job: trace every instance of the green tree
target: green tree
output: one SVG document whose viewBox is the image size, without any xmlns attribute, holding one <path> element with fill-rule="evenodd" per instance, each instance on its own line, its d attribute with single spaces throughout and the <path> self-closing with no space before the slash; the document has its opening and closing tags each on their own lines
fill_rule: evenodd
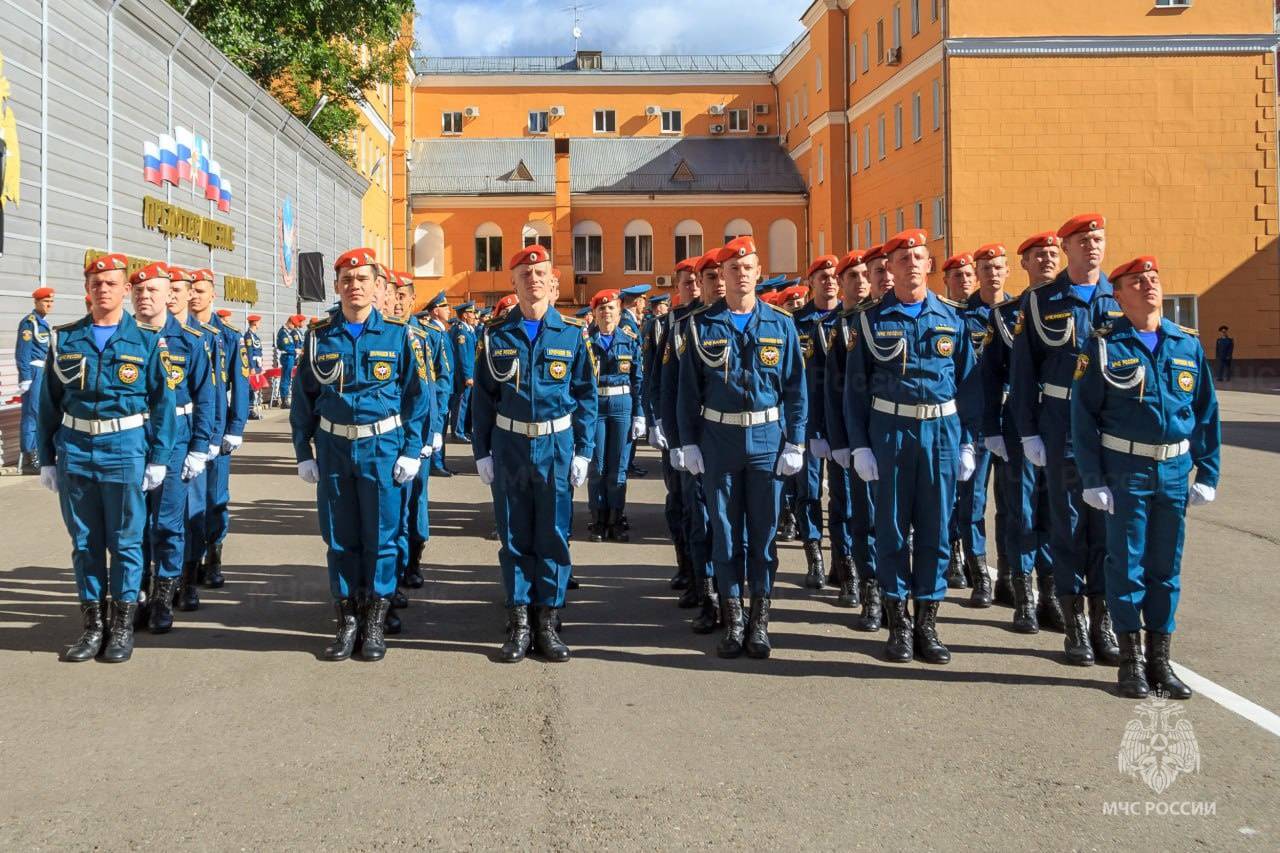
<svg viewBox="0 0 1280 853">
<path fill-rule="evenodd" d="M 401 78 L 410 47 L 401 37 L 401 26 L 414 7 L 413 0 L 189 0 L 169 0 L 206 38 L 296 115 L 304 120 L 321 97 L 328 97 L 327 104 L 311 124 L 311 129 L 343 158 L 354 159 L 349 137 L 358 123 L 358 101 L 363 91 Z"/>
</svg>

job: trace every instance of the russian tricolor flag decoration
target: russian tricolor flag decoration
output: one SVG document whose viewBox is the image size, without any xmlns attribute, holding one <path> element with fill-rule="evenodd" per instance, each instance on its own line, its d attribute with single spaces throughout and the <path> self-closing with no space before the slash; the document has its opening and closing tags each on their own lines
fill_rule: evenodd
<svg viewBox="0 0 1280 853">
<path fill-rule="evenodd" d="M 205 199 L 216 202 L 220 200 L 220 164 L 216 161 L 208 160 L 205 190 Z"/>
<path fill-rule="evenodd" d="M 207 180 L 210 162 L 208 140 L 196 134 L 193 149 L 195 169 L 193 181 L 196 186 L 202 189 L 207 188 Z"/>
<path fill-rule="evenodd" d="M 162 185 L 163 181 L 161 170 L 161 157 L 158 145 L 149 141 L 144 143 L 144 180 L 157 186 Z"/>
<path fill-rule="evenodd" d="M 173 137 L 163 133 L 159 138 L 159 145 L 161 176 L 164 181 L 176 186 L 179 182 L 179 175 L 177 157 L 177 146 Z"/>
<path fill-rule="evenodd" d="M 222 179 L 219 190 L 219 197 L 217 207 L 220 212 L 229 213 L 232 198 L 231 181 Z"/>
<path fill-rule="evenodd" d="M 230 181 L 222 180 L 220 163 L 210 158 L 210 141 L 185 127 L 176 127 L 174 135 L 160 134 L 155 141 L 143 141 L 143 176 L 145 181 L 156 186 L 162 186 L 167 183 L 177 187 L 188 180 L 196 192 L 215 205 L 220 212 L 229 213 L 233 196 Z"/>
<path fill-rule="evenodd" d="M 194 142 L 193 134 L 189 129 L 179 126 L 176 130 L 177 156 L 178 175 L 180 181 L 190 181 L 192 174 L 192 157 Z"/>
</svg>

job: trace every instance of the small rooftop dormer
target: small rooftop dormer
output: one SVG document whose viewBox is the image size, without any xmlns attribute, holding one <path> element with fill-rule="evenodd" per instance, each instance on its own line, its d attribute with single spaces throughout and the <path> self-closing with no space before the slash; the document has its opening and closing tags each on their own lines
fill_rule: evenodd
<svg viewBox="0 0 1280 853">
<path fill-rule="evenodd" d="M 587 70 L 602 70 L 603 66 L 603 58 L 602 51 L 586 50 L 579 50 L 576 54 L 576 69 L 580 71 Z"/>
</svg>

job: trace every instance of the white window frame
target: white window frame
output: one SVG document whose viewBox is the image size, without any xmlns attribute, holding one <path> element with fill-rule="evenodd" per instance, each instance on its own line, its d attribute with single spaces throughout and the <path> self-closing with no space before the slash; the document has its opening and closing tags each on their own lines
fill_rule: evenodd
<svg viewBox="0 0 1280 853">
<path fill-rule="evenodd" d="M 856 127 L 852 127 L 850 131 L 851 135 L 851 141 L 850 174 L 857 174 L 859 170 L 859 160 L 860 156 L 859 141 L 859 136 Z"/>
<path fill-rule="evenodd" d="M 887 241 L 889 236 L 888 231 L 888 219 L 887 214 L 880 214 L 879 220 L 880 230 L 880 242 L 882 246 Z"/>
<path fill-rule="evenodd" d="M 725 225 L 724 244 L 740 236 L 754 236 L 753 227 L 749 220 L 739 217 L 731 220 Z M 741 224 L 746 226 L 745 230 L 740 228 L 736 229 L 729 227 L 737 224 Z"/>
<path fill-rule="evenodd" d="M 933 206 L 934 226 L 933 233 L 935 237 L 942 237 L 946 234 L 945 211 L 945 196 L 937 196 L 933 201 Z"/>
<path fill-rule="evenodd" d="M 603 230 L 599 224 L 590 220 L 585 220 L 574 225 L 573 232 L 573 262 L 575 274 L 588 275 L 598 275 L 604 272 L 604 253 Z M 594 242 L 599 263 L 594 269 L 591 265 L 591 250 Z M 579 268 L 580 257 L 586 262 Z"/>
<path fill-rule="evenodd" d="M 904 208 L 898 207 L 896 211 L 895 221 L 896 227 L 895 233 L 900 233 L 905 230 L 906 226 L 905 213 Z"/>
<path fill-rule="evenodd" d="M 504 266 L 502 249 L 503 235 L 501 227 L 492 222 L 485 222 L 476 228 L 473 241 L 474 249 L 473 259 L 476 272 L 498 272 L 503 270 Z M 481 240 L 485 241 L 483 255 L 479 244 Z"/>
<path fill-rule="evenodd" d="M 901 103 L 894 103 L 894 150 L 901 150 L 903 143 L 903 107 Z"/>
<path fill-rule="evenodd" d="M 457 135 L 462 133 L 463 129 L 463 115 L 462 111 L 447 110 L 442 112 L 442 135 Z"/>
<path fill-rule="evenodd" d="M 934 79 L 932 82 L 932 126 L 935 131 L 939 130 L 941 125 L 941 79 Z"/>
<path fill-rule="evenodd" d="M 864 128 L 863 165 L 863 169 L 871 169 L 872 161 L 871 153 L 872 149 L 872 134 L 871 125 L 869 122 Z"/>
<path fill-rule="evenodd" d="M 552 239 L 551 226 L 543 220 L 531 220 L 522 225 L 522 248 L 527 248 L 535 244 L 540 245 L 551 254 L 552 248 Z"/>
<path fill-rule="evenodd" d="M 862 73 L 865 74 L 869 73 L 870 67 L 870 34 L 869 30 L 864 30 L 862 37 Z"/>
<path fill-rule="evenodd" d="M 1164 294 L 1162 300 L 1163 316 L 1172 322 L 1186 327 L 1198 329 L 1198 297 L 1193 294 Z M 1186 316 L 1182 309 L 1185 300 L 1188 303 L 1190 316 Z"/>
<path fill-rule="evenodd" d="M 901 3 L 895 3 L 892 9 L 891 22 L 892 20 L 891 46 L 895 49 L 900 49 L 902 45 L 901 28 Z"/>
<path fill-rule="evenodd" d="M 910 0 L 911 4 L 911 36 L 916 36 L 920 33 L 921 25 L 920 4 L 920 0 Z"/>
<path fill-rule="evenodd" d="M 528 128 L 529 132 L 534 134 L 543 135 L 548 132 L 549 124 L 549 112 L 545 110 L 531 110 L 528 114 Z"/>
<path fill-rule="evenodd" d="M 727 111 L 727 128 L 730 132 L 739 133 L 746 133 L 752 131 L 750 110 L 743 108 L 736 108 Z"/>
<path fill-rule="evenodd" d="M 682 111 L 678 109 L 670 110 L 661 110 L 661 132 L 665 134 L 678 135 L 683 133 Z"/>
<path fill-rule="evenodd" d="M 823 69 L 821 57 L 819 56 L 815 56 L 815 92 L 821 92 L 823 83 L 822 76 Z"/>
<path fill-rule="evenodd" d="M 886 156 L 886 117 L 882 112 L 878 117 L 877 123 L 878 159 L 883 160 Z"/>
<path fill-rule="evenodd" d="M 624 274 L 651 274 L 653 270 L 653 230 L 651 224 L 641 218 L 630 222 L 624 227 L 623 244 Z"/>
<path fill-rule="evenodd" d="M 673 242 L 674 256 L 676 262 L 689 258 L 698 258 L 704 251 L 704 232 L 701 225 L 697 220 L 687 219 L 679 222 L 675 225 Z"/>
<path fill-rule="evenodd" d="M 820 142 L 817 147 L 817 168 L 818 184 L 824 183 L 825 177 L 825 167 L 824 146 Z"/>
<path fill-rule="evenodd" d="M 922 138 L 922 97 L 920 92 L 917 91 L 912 93 L 912 135 L 913 141 L 920 141 Z"/>
<path fill-rule="evenodd" d="M 939 18 L 941 0 L 931 0 L 930 5 L 930 18 L 931 22 L 937 22 Z"/>
<path fill-rule="evenodd" d="M 919 201 L 914 203 L 914 228 L 924 228 L 924 207 L 923 202 Z"/>
<path fill-rule="evenodd" d="M 856 82 L 858 76 L 857 61 L 858 56 L 857 51 L 857 40 L 850 42 L 849 49 L 849 58 L 850 76 L 849 83 L 852 84 Z"/>
<path fill-rule="evenodd" d="M 864 224 L 865 242 L 868 249 L 875 245 L 872 236 L 872 223 L 870 219 L 867 219 Z"/>
<path fill-rule="evenodd" d="M 593 132 L 603 134 L 612 133 L 616 133 L 616 111 L 608 108 L 595 109 L 593 116 Z M 612 123 L 612 127 L 608 126 Z"/>
</svg>

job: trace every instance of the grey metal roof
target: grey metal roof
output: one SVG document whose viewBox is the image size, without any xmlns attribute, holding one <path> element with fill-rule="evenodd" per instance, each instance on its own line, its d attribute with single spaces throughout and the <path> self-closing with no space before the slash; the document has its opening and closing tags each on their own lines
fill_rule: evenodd
<svg viewBox="0 0 1280 853">
<path fill-rule="evenodd" d="M 586 74 L 599 73 L 653 73 L 668 72 L 727 73 L 771 73 L 783 57 L 777 54 L 755 55 L 616 55 L 604 54 L 601 58 L 601 69 L 579 70 L 574 55 L 514 57 L 507 56 L 477 57 L 442 57 L 414 56 L 414 69 L 417 74 L 500 74 L 561 73 L 570 72 Z"/>
<path fill-rule="evenodd" d="M 804 193 L 806 187 L 792 159 L 775 138 L 573 138 L 569 142 L 572 193 Z M 425 195 L 548 194 L 554 193 L 554 141 L 550 139 L 470 139 L 440 138 L 414 142 L 410 193 Z M 523 160 L 534 181 L 512 181 L 508 176 Z M 682 160 L 695 177 L 692 181 L 671 180 Z"/>
<path fill-rule="evenodd" d="M 1266 53 L 1276 48 L 1277 35 L 1262 35 L 1113 36 L 1043 37 L 967 37 L 951 38 L 946 41 L 947 54 L 957 56 L 1083 56 L 1138 55 L 1235 54 Z"/>
</svg>

